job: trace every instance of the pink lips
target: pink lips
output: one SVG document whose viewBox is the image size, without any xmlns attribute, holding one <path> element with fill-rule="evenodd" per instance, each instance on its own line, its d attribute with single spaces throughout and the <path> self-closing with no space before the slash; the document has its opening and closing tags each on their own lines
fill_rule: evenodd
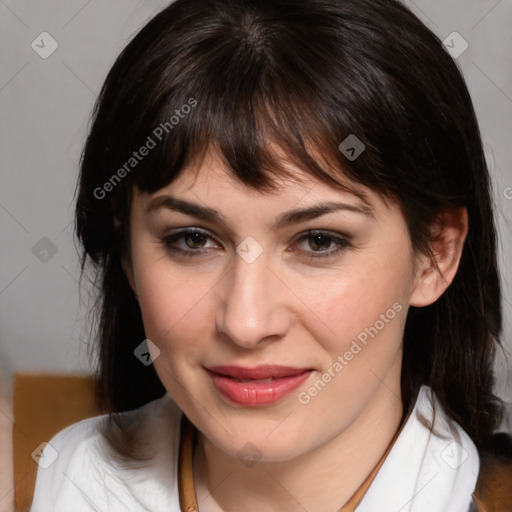
<svg viewBox="0 0 512 512">
<path fill-rule="evenodd" d="M 214 366 L 206 368 L 216 389 L 226 398 L 240 405 L 251 406 L 268 405 L 279 400 L 301 385 L 312 373 L 312 369 L 272 365 L 249 368 L 235 366 Z"/>
</svg>

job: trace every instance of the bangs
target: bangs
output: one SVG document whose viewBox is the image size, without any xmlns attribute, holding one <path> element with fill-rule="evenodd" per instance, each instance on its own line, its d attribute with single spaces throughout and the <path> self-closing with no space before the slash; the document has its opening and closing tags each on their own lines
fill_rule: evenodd
<svg viewBox="0 0 512 512">
<path fill-rule="evenodd" d="M 364 66 L 342 65 L 350 60 L 343 47 L 332 36 L 340 37 L 340 30 L 335 31 L 324 12 L 315 17 L 308 11 L 308 23 L 315 38 L 303 34 L 293 26 L 302 24 L 300 11 L 262 20 L 258 9 L 245 8 L 234 18 L 208 13 L 213 7 L 205 5 L 202 14 L 202 30 L 191 30 L 187 36 L 187 23 L 166 30 L 180 45 L 150 35 L 162 31 L 152 25 L 160 23 L 172 24 L 172 20 L 153 20 L 131 44 L 139 45 L 142 58 L 129 64 L 122 90 L 111 97 L 110 114 L 117 125 L 112 131 L 110 150 L 103 160 L 109 170 L 125 167 L 127 177 L 113 195 L 123 196 L 134 185 L 142 192 L 152 193 L 174 181 L 187 166 L 210 150 L 217 152 L 231 175 L 249 187 L 268 192 L 275 189 L 281 180 L 301 180 L 289 169 L 290 164 L 332 187 L 351 192 L 364 199 L 349 183 L 357 182 L 386 192 L 386 185 L 379 181 L 380 162 L 365 131 L 369 118 L 378 124 L 385 108 L 360 84 L 368 80 Z M 350 135 L 356 136 L 366 150 L 353 162 L 337 148 Z M 147 155 L 138 159 L 125 152 L 129 148 Z M 130 44 L 124 53 L 137 54 Z M 150 37 L 152 47 L 142 49 Z M 122 53 L 119 66 L 124 66 Z"/>
<path fill-rule="evenodd" d="M 239 75 L 240 84 L 233 84 L 229 76 L 221 76 L 217 73 L 214 78 L 221 83 L 224 78 L 226 87 L 239 85 L 240 89 L 235 93 L 227 95 L 222 91 L 223 85 L 219 83 L 219 96 L 212 92 L 207 96 L 197 97 L 191 88 L 188 97 L 183 97 L 170 108 L 166 109 L 167 115 L 153 131 L 153 139 L 161 138 L 159 148 L 149 157 L 143 172 L 135 174 L 133 183 L 140 191 L 152 193 L 176 179 L 184 169 L 202 160 L 207 152 L 214 152 L 220 157 L 231 176 L 246 185 L 262 192 L 270 192 L 278 187 L 278 182 L 285 180 L 301 181 L 299 174 L 289 168 L 293 166 L 329 185 L 344 190 L 349 190 L 344 172 L 348 162 L 338 148 L 337 137 L 329 132 L 329 128 L 315 115 L 313 102 L 319 97 L 313 92 L 309 102 L 303 92 L 293 96 L 291 85 L 276 80 L 286 91 L 286 95 L 277 90 L 270 91 L 271 84 L 262 80 L 263 76 L 254 76 L 255 80 L 249 84 Z M 182 114 L 178 122 L 176 111 Z"/>
</svg>

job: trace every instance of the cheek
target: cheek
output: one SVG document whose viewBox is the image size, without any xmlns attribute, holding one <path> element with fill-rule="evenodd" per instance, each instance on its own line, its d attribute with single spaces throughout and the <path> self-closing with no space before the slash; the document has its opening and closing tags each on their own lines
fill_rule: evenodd
<svg viewBox="0 0 512 512">
<path fill-rule="evenodd" d="M 413 277 L 408 248 L 404 246 L 403 251 L 397 251 L 392 260 L 371 255 L 359 260 L 353 265 L 343 269 L 329 279 L 322 279 L 323 287 L 313 281 L 303 281 L 301 293 L 307 306 L 303 320 L 314 337 L 333 358 L 348 351 L 354 340 L 359 340 L 361 346 L 365 347 L 364 343 L 374 339 L 379 341 L 371 351 L 366 350 L 365 358 L 378 359 L 383 351 L 393 352 L 391 345 L 397 348 L 401 341 L 404 322 L 408 304 L 409 292 Z"/>
<path fill-rule="evenodd" d="M 207 316 L 208 297 L 215 282 L 209 274 L 199 275 L 172 269 L 170 265 L 163 260 L 159 261 L 146 260 L 137 268 L 137 285 L 139 298 L 146 335 L 150 339 L 161 349 L 168 351 L 180 350 L 182 346 L 186 346 L 188 351 L 192 351 L 202 338 L 200 334 L 202 328 L 205 324 Z"/>
</svg>

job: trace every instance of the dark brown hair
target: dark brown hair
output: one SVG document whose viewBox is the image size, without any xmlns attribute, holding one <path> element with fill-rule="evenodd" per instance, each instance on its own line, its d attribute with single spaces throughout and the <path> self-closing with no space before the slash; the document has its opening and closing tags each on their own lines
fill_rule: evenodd
<svg viewBox="0 0 512 512">
<path fill-rule="evenodd" d="M 82 271 L 90 258 L 98 286 L 98 387 L 105 410 L 114 413 L 135 408 L 162 395 L 165 391 L 152 366 L 144 366 L 132 353 L 145 337 L 140 313 L 121 266 L 121 256 L 129 249 L 128 226 L 132 187 L 151 193 L 174 181 L 191 158 L 214 146 L 219 151 L 233 176 L 257 190 L 272 190 L 274 179 L 286 173 L 274 150 L 276 145 L 300 168 L 335 188 L 344 176 L 396 201 L 402 208 L 414 249 L 428 254 L 432 224 L 440 210 L 466 206 L 469 218 L 469 229 L 457 275 L 445 293 L 430 307 L 410 308 L 406 322 L 401 383 L 404 403 L 409 405 L 423 383 L 431 386 L 450 416 L 462 426 L 479 448 L 485 448 L 502 415 L 502 403 L 493 393 L 492 363 L 501 330 L 502 320 L 495 231 L 488 172 L 473 106 L 461 73 L 439 39 L 409 10 L 395 0 L 177 0 L 149 21 L 120 54 L 107 77 L 96 104 L 92 124 L 82 158 L 76 210 L 76 233 L 83 246 Z M 355 160 L 348 159 L 337 147 L 352 133 L 366 146 L 364 152 Z M 150 145 L 149 137 L 155 144 L 144 158 L 129 160 L 140 147 Z"/>
</svg>

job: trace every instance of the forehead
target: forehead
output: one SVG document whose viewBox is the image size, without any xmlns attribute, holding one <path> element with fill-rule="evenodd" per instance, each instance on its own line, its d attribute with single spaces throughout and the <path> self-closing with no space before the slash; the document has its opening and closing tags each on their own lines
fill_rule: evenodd
<svg viewBox="0 0 512 512">
<path fill-rule="evenodd" d="M 340 186 L 332 186 L 300 168 L 285 157 L 282 152 L 276 152 L 276 158 L 281 166 L 286 170 L 287 175 L 277 174 L 272 176 L 272 189 L 258 190 L 245 184 L 232 173 L 220 154 L 216 151 L 209 149 L 203 156 L 193 159 L 172 182 L 151 194 L 139 194 L 139 200 L 147 204 L 154 198 L 164 194 L 171 194 L 175 196 L 195 197 L 196 200 L 227 206 L 238 201 L 251 201 L 271 204 L 282 203 L 283 207 L 289 203 L 306 202 L 308 198 L 312 200 L 351 200 L 352 203 L 370 207 L 381 199 L 377 194 L 370 189 L 347 178 L 341 170 L 331 170 Z"/>
</svg>

